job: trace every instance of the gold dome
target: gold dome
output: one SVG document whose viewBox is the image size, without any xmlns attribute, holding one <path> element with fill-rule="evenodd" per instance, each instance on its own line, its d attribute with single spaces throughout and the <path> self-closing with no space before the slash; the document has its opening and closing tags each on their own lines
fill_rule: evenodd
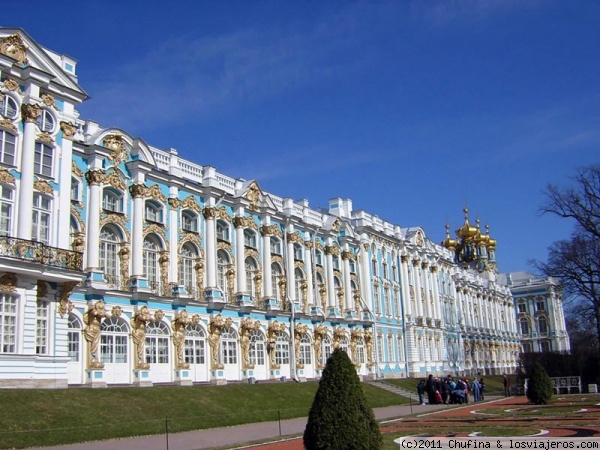
<svg viewBox="0 0 600 450">
<path fill-rule="evenodd" d="M 489 225 L 486 225 L 486 245 L 489 250 L 491 250 L 495 249 L 497 243 L 496 240 L 492 239 L 489 233 Z"/>
<path fill-rule="evenodd" d="M 442 241 L 441 245 L 446 248 L 451 250 L 455 249 L 457 245 L 457 241 L 451 238 L 450 237 L 450 233 L 449 229 L 450 229 L 449 225 L 446 225 L 446 238 Z"/>
<path fill-rule="evenodd" d="M 478 228 L 470 225 L 468 218 L 468 209 L 464 207 L 463 211 L 465 214 L 465 222 L 463 226 L 456 231 L 457 236 L 462 239 L 469 240 L 475 237 L 479 232 Z"/>
</svg>

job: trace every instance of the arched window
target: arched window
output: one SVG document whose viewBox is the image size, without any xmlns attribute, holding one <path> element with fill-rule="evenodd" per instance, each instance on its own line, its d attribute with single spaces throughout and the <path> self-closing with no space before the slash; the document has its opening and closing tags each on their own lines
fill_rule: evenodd
<svg viewBox="0 0 600 450">
<path fill-rule="evenodd" d="M 8 95 L 4 94 L 0 98 L 0 115 L 8 119 L 13 120 L 17 117 L 18 111 L 18 106 L 16 101 Z"/>
<path fill-rule="evenodd" d="M 230 258 L 228 254 L 225 250 L 217 250 L 217 287 L 225 293 L 227 292 L 227 273 L 228 267 L 230 263 Z"/>
<path fill-rule="evenodd" d="M 198 215 L 190 210 L 182 210 L 181 221 L 183 231 L 194 232 L 194 233 L 198 232 Z"/>
<path fill-rule="evenodd" d="M 11 235 L 12 227 L 13 198 L 14 193 L 14 189 L 8 186 L 4 185 L 0 185 L 0 235 Z"/>
<path fill-rule="evenodd" d="M 246 229 L 245 231 L 244 229 L 244 245 L 249 248 L 256 249 L 257 247 L 257 241 L 256 234 L 254 231 Z"/>
<path fill-rule="evenodd" d="M 230 243 L 229 226 L 226 221 L 218 220 L 216 224 L 216 228 L 217 240 L 225 241 Z"/>
<path fill-rule="evenodd" d="M 237 364 L 237 334 L 233 328 L 229 327 L 230 328 L 223 328 L 221 335 L 221 362 L 224 364 Z"/>
<path fill-rule="evenodd" d="M 281 365 L 285 365 L 290 363 L 289 355 L 289 342 L 288 335 L 284 332 L 278 332 L 276 336 L 275 361 L 276 364 Z"/>
<path fill-rule="evenodd" d="M 200 325 L 196 324 L 197 325 L 190 325 L 186 326 L 185 335 L 185 363 L 190 364 L 205 364 L 205 335 L 204 331 Z"/>
<path fill-rule="evenodd" d="M 303 333 L 300 339 L 300 347 L 299 349 L 300 353 L 298 356 L 300 364 L 308 365 L 312 364 L 312 360 L 311 343 L 309 335 L 307 333 Z"/>
<path fill-rule="evenodd" d="M 80 360 L 81 332 L 82 326 L 81 322 L 75 314 L 70 313 L 68 317 L 68 356 L 70 360 L 76 362 Z"/>
<path fill-rule="evenodd" d="M 123 318 L 115 316 L 107 319 L 102 322 L 101 345 L 100 351 L 101 355 L 101 361 L 104 363 L 110 363 L 125 364 L 128 360 L 128 348 L 129 330 L 126 322 Z"/>
<path fill-rule="evenodd" d="M 13 134 L 5 130 L 0 130 L 0 162 L 4 164 L 11 165 L 15 165 L 16 145 L 16 136 Z"/>
<path fill-rule="evenodd" d="M 145 219 L 149 222 L 160 223 L 160 224 L 164 223 L 163 208 L 162 204 L 156 201 L 152 200 L 147 200 L 145 203 Z"/>
<path fill-rule="evenodd" d="M 152 322 L 146 325 L 145 353 L 146 357 L 146 362 L 150 364 L 169 364 L 169 332 L 168 327 L 164 322 L 160 321 L 161 322 Z"/>
<path fill-rule="evenodd" d="M 32 240 L 40 242 L 44 244 L 49 244 L 50 240 L 51 199 L 48 197 L 37 193 L 33 193 L 33 206 L 32 229 Z"/>
<path fill-rule="evenodd" d="M 119 244 L 121 240 L 119 231 L 114 226 L 107 225 L 102 228 L 100 232 L 100 251 L 99 264 L 100 268 L 104 274 L 104 278 L 109 285 L 119 285 L 119 260 L 118 258 Z"/>
<path fill-rule="evenodd" d="M 113 188 L 108 187 L 103 189 L 102 206 L 103 210 L 111 212 L 122 213 L 124 212 L 124 199 L 123 193 Z"/>
<path fill-rule="evenodd" d="M 195 273 L 194 271 L 195 261 L 198 257 L 198 252 L 195 246 L 189 243 L 185 243 L 181 248 L 179 255 L 179 265 L 178 269 L 179 283 L 185 287 L 187 292 L 191 293 L 195 292 Z"/>
<path fill-rule="evenodd" d="M 158 265 L 159 253 L 162 247 L 160 241 L 156 236 L 151 234 L 144 239 L 143 248 L 143 260 L 144 272 L 148 281 L 150 288 L 155 291 L 159 288 L 159 269 Z"/>
<path fill-rule="evenodd" d="M 251 257 L 247 257 L 245 260 L 245 265 L 246 287 L 247 291 L 250 295 L 250 297 L 254 297 L 255 293 L 255 287 L 254 278 L 258 271 L 258 267 L 256 261 Z M 260 293 L 257 294 L 260 295 Z"/>
<path fill-rule="evenodd" d="M 265 346 L 264 341 L 265 341 L 263 333 L 258 330 L 250 330 L 250 338 L 249 361 L 250 363 L 255 365 L 265 365 Z"/>
<path fill-rule="evenodd" d="M 281 247 L 281 241 L 280 239 L 275 237 L 271 237 L 270 240 L 270 250 L 271 254 L 280 255 L 282 254 Z"/>
<path fill-rule="evenodd" d="M 35 174 L 47 177 L 52 177 L 53 172 L 54 150 L 52 146 L 39 142 L 35 143 L 34 162 L 34 170 Z"/>
<path fill-rule="evenodd" d="M 55 120 L 52 114 L 46 109 L 42 109 L 42 111 L 36 122 L 37 125 L 40 131 L 50 133 L 54 132 L 55 124 Z"/>
<path fill-rule="evenodd" d="M 279 283 L 282 279 L 283 273 L 281 267 L 278 263 L 273 263 L 271 267 L 271 283 L 273 295 L 279 304 L 282 299 L 280 294 Z"/>
<path fill-rule="evenodd" d="M 304 275 L 301 269 L 299 268 L 295 268 L 294 272 L 295 284 L 295 293 L 296 299 L 294 299 L 298 302 L 302 301 L 302 288 L 304 281 Z"/>
<path fill-rule="evenodd" d="M 294 251 L 294 259 L 300 261 L 301 261 L 304 259 L 303 252 L 303 247 L 298 243 L 294 243 L 293 247 Z"/>
</svg>

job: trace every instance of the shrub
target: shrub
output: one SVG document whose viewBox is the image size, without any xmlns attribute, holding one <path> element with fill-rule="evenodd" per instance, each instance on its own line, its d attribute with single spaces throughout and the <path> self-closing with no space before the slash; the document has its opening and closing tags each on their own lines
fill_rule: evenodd
<svg viewBox="0 0 600 450">
<path fill-rule="evenodd" d="M 355 368 L 345 351 L 336 349 L 328 359 L 311 408 L 303 438 L 306 450 L 340 450 L 357 449 L 374 450 L 382 448 L 382 439 L 377 422 L 372 410 L 368 404 Z"/>
<path fill-rule="evenodd" d="M 547 404 L 553 395 L 553 386 L 549 376 L 541 364 L 535 363 L 530 369 L 527 387 L 527 398 L 532 402 L 536 404 Z"/>
</svg>

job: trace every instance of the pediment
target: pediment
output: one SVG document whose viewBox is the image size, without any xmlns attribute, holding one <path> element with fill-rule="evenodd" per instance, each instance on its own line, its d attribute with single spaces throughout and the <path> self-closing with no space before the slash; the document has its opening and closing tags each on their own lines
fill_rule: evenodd
<svg viewBox="0 0 600 450">
<path fill-rule="evenodd" d="M 79 102 L 89 97 L 76 81 L 75 75 L 67 73 L 60 65 L 62 56 L 54 53 L 37 44 L 23 29 L 16 29 L 0 28 L 0 54 L 13 59 L 16 66 L 22 69 L 30 67 L 47 74 L 51 80 L 51 84 L 55 84 L 73 91 L 77 94 Z M 68 58 L 71 61 L 75 62 L 75 60 Z"/>
<path fill-rule="evenodd" d="M 245 198 L 249 202 L 248 207 L 250 210 L 257 211 L 262 208 L 276 209 L 275 205 L 269 195 L 262 190 L 256 180 L 251 180 L 243 183 L 241 187 L 238 191 L 238 197 Z"/>
</svg>

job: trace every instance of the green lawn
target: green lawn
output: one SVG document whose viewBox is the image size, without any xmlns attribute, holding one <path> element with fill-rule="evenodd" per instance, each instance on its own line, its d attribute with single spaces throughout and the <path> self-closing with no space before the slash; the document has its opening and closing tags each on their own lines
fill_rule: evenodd
<svg viewBox="0 0 600 450">
<path fill-rule="evenodd" d="M 175 432 L 240 424 L 307 416 L 318 385 L 316 382 L 296 383 L 233 384 L 218 386 L 127 388 L 47 390 L 0 390 L 0 448 L 21 448 L 29 446 L 54 445 L 112 438 L 164 433 L 168 425 L 168 432 Z M 367 384 L 362 384 L 371 408 L 402 404 L 408 402 L 404 398 Z"/>
</svg>

